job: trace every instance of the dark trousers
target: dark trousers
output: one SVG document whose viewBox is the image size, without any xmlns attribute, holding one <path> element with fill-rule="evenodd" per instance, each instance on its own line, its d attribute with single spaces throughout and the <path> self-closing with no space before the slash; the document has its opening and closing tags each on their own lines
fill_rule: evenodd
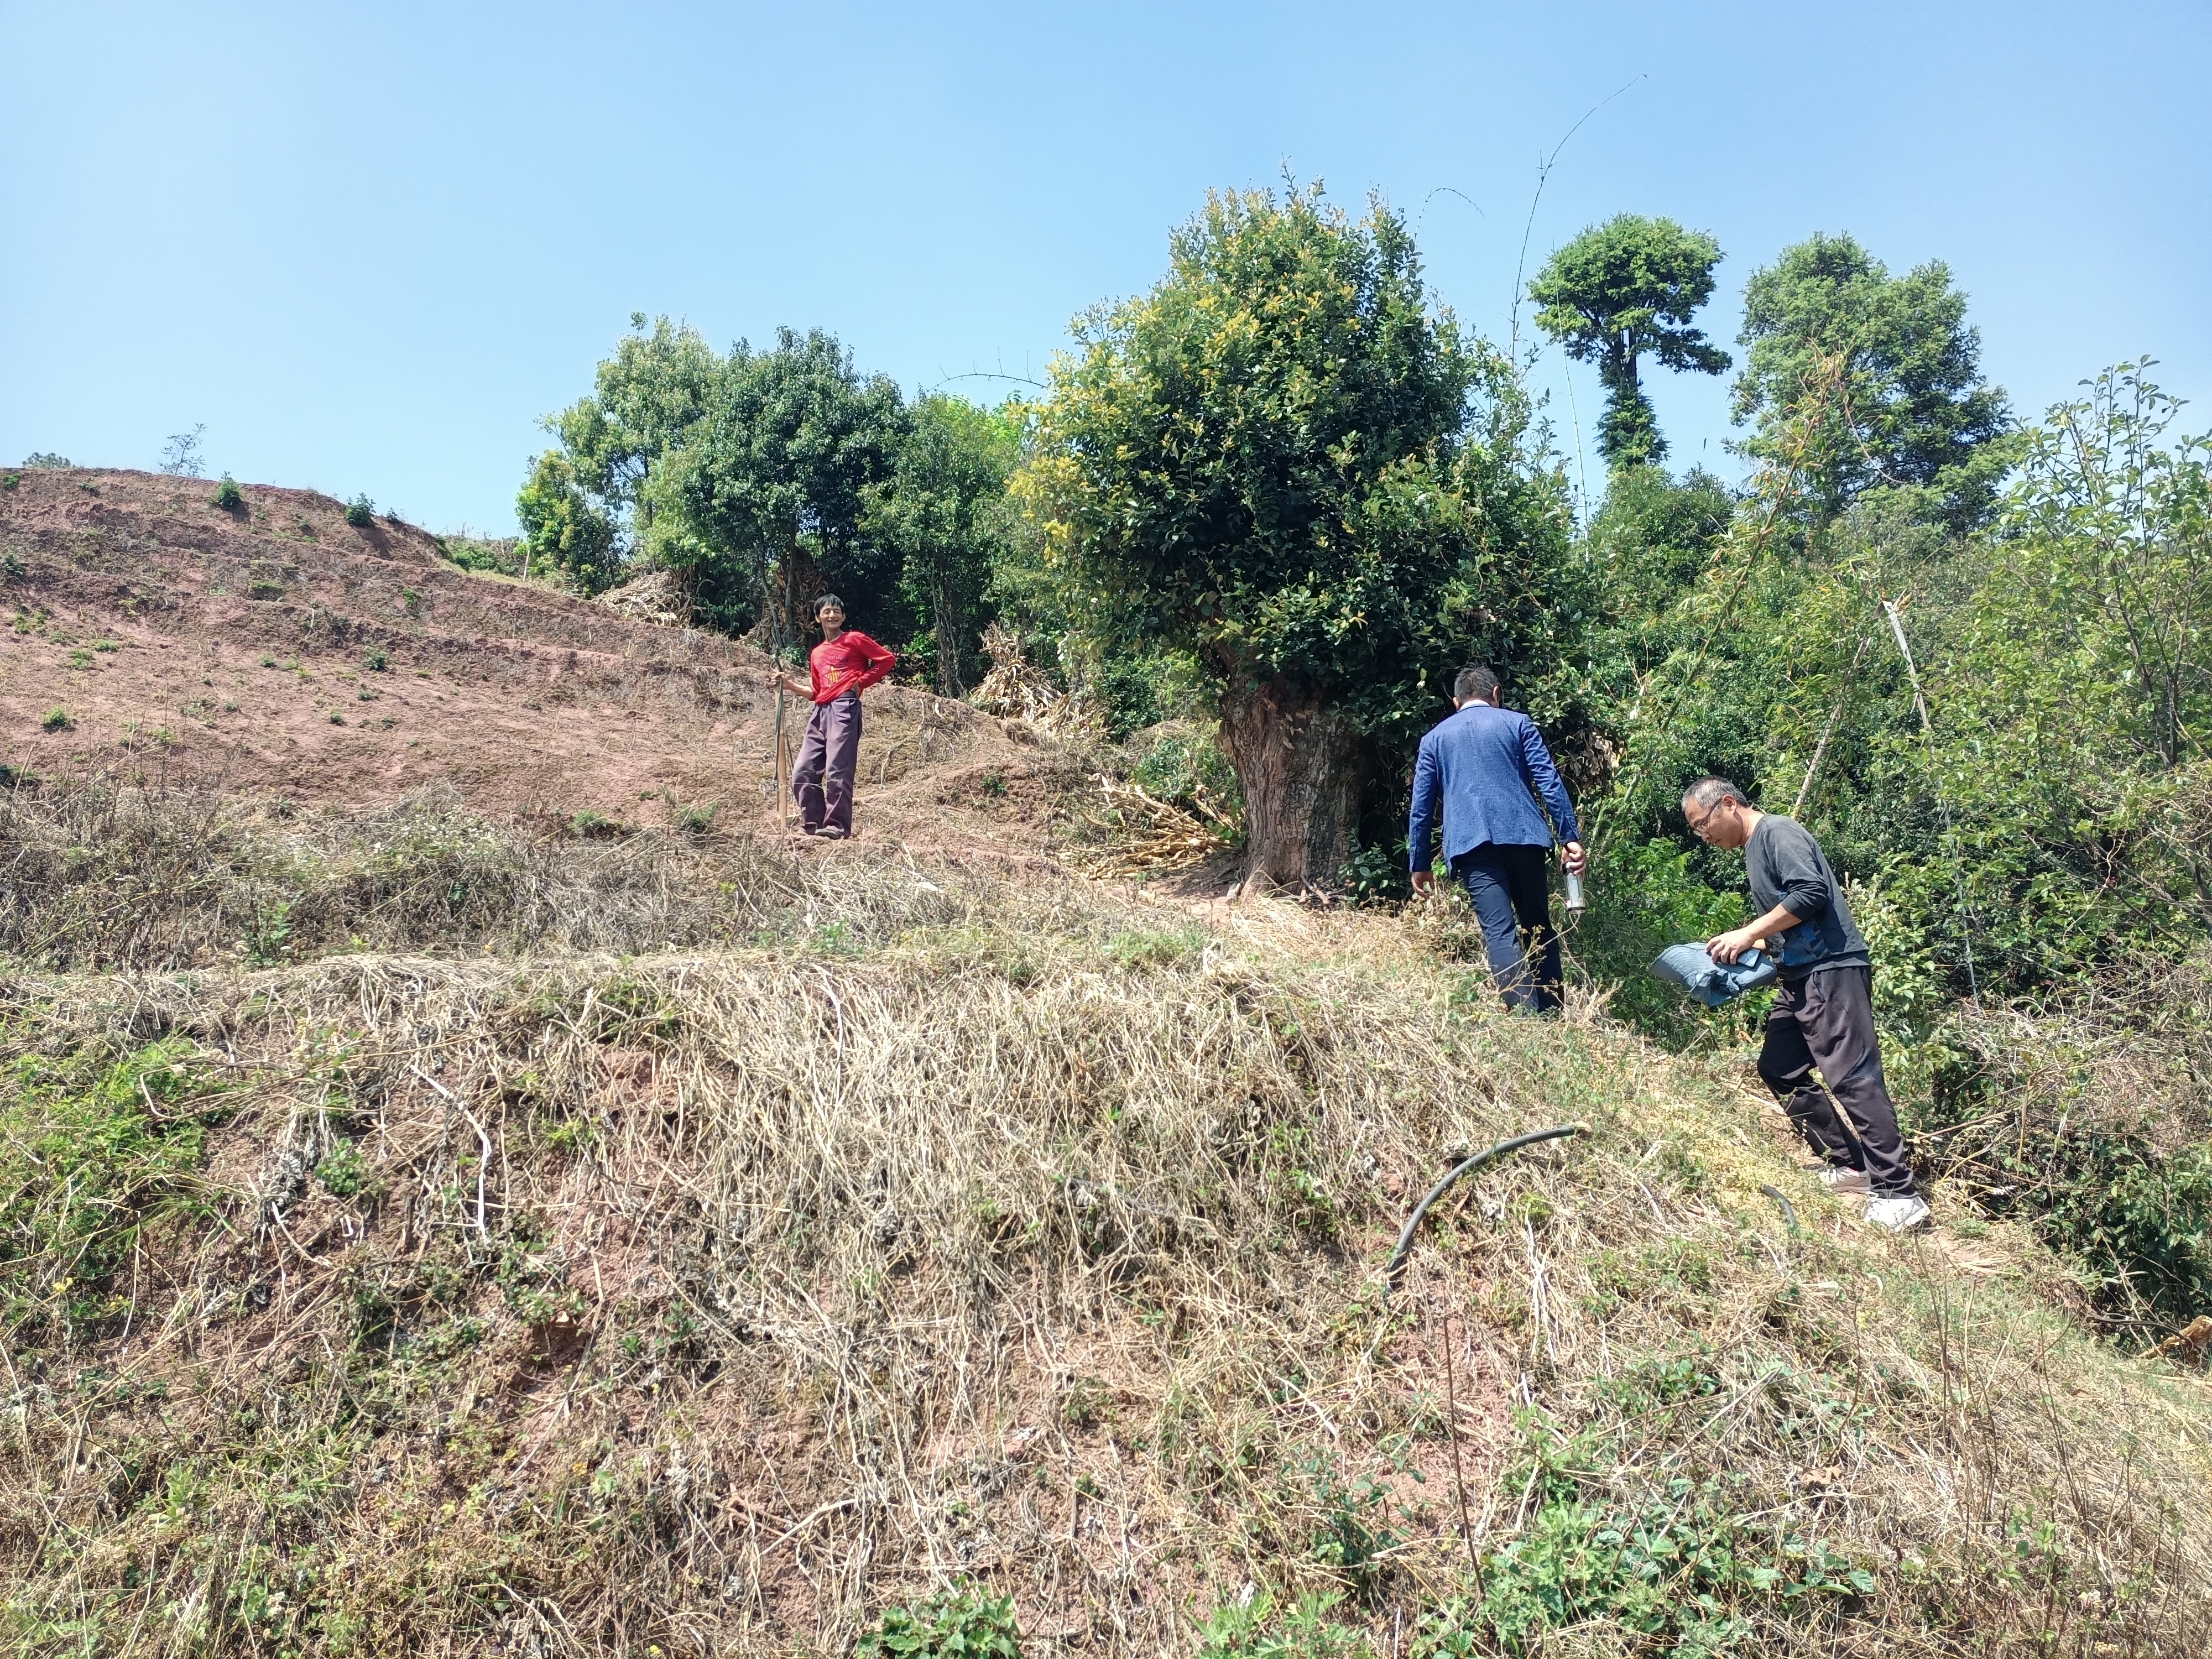
<svg viewBox="0 0 2212 1659">
<path fill-rule="evenodd" d="M 851 835 L 854 781 L 863 722 L 860 697 L 853 694 L 813 707 L 792 774 L 792 787 L 805 830 L 810 834 L 826 832 L 841 837 Z"/>
<path fill-rule="evenodd" d="M 1560 942 L 1551 924 L 1547 847 L 1484 843 L 1452 860 L 1451 873 L 1465 885 L 1480 921 L 1492 974 L 1507 1006 L 1516 1012 L 1547 1012 L 1561 1006 L 1562 967 Z M 1521 935 L 1528 935 L 1525 951 Z"/>
<path fill-rule="evenodd" d="M 1830 1164 L 1865 1171 L 1875 1196 L 1908 1195 L 1916 1190 L 1881 1066 L 1870 998 L 1871 970 L 1863 966 L 1818 969 L 1781 987 L 1767 1023 L 1758 1071 L 1814 1151 Z"/>
</svg>

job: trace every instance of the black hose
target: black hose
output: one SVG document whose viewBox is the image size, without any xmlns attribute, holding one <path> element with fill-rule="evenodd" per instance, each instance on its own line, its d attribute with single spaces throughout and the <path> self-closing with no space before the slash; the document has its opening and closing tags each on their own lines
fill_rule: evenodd
<svg viewBox="0 0 2212 1659">
<path fill-rule="evenodd" d="M 1802 1235 L 1798 1216 L 1790 1200 L 1776 1187 L 1769 1184 L 1761 1186 L 1760 1192 L 1772 1200 L 1779 1207 L 1783 1217 L 1793 1238 L 1802 1238 Z"/>
<path fill-rule="evenodd" d="M 1386 1301 L 1410 1249 L 1420 1221 L 1436 1200 L 1459 1179 L 1492 1161 L 1532 1144 L 1589 1132 L 1588 1124 L 1575 1122 L 1519 1135 L 1497 1143 L 1457 1164 L 1432 1187 L 1415 1207 L 1405 1224 L 1386 1268 L 1383 1296 Z"/>
</svg>

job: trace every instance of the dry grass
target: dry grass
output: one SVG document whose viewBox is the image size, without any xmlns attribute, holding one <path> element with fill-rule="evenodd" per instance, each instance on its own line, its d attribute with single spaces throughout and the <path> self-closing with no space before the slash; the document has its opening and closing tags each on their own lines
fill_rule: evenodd
<svg viewBox="0 0 2212 1659">
<path fill-rule="evenodd" d="M 1191 869 L 1224 854 L 1237 845 L 1237 830 L 1203 798 L 1191 809 L 1156 799 L 1138 784 L 1101 773 L 1095 793 L 1080 800 L 1075 849 L 1085 873 L 1109 879 L 1149 878 Z"/>
<path fill-rule="evenodd" d="M 1333 1615 L 1378 1653 L 1410 1651 L 1423 1613 L 1474 1593 L 1455 1484 L 1498 1606 L 1592 1516 L 1725 1509 L 1715 1541 L 1798 1583 L 1814 1545 L 1875 1586 L 1786 1597 L 1739 1577 L 1720 1592 L 1725 1644 L 1748 1654 L 2200 1654 L 2212 1644 L 2212 1450 L 2202 1376 L 2117 1358 L 2036 1290 L 2042 1259 L 1999 1231 L 1978 1250 L 1862 1235 L 1785 1161 L 1732 1078 L 1688 1069 L 1595 1023 L 1506 1020 L 1455 970 L 1370 920 L 1261 905 L 1218 933 L 1089 892 L 862 860 L 771 860 L 738 902 L 761 945 L 491 961 L 368 951 L 258 970 L 70 976 L 28 969 L 0 983 L 7 1046 L 49 1079 L 15 1082 L 5 1121 L 15 1152 L 78 1101 L 107 1060 L 167 1042 L 152 1133 L 202 1125 L 197 1174 L 102 1212 L 113 1271 L 70 1286 L 49 1182 L 0 1247 L 13 1316 L 0 1461 L 0 1632 L 29 1654 L 838 1653 L 882 1607 L 969 1577 L 1015 1598 L 1028 1652 L 1188 1652 L 1197 1620 L 1250 1585 L 1346 1595 Z M 1571 1117 L 1595 1133 L 1520 1156 L 1443 1206 L 1387 1307 L 1378 1270 L 1411 1197 L 1461 1148 Z M 1617 1623 L 1553 1632 L 1545 1653 L 1668 1651 Z M 1657 1589 L 1683 1602 L 1710 1561 L 1677 1559 Z M 1779 1182 L 1808 1224 L 1795 1238 L 1759 1187 Z M 415 915 L 387 896 L 349 915 Z"/>
<path fill-rule="evenodd" d="M 774 940 L 832 924 L 855 944 L 882 944 L 898 927 L 977 920 L 997 910 L 996 884 L 946 865 L 926 878 L 897 849 L 871 847 L 835 861 L 750 836 L 643 830 L 609 840 L 526 833 L 470 815 L 450 790 L 428 789 L 373 813 L 298 815 L 281 805 L 246 805 L 197 785 L 96 781 L 43 793 L 0 794 L 0 951 L 57 969 L 270 965 L 338 951 L 634 951 Z"/>
</svg>

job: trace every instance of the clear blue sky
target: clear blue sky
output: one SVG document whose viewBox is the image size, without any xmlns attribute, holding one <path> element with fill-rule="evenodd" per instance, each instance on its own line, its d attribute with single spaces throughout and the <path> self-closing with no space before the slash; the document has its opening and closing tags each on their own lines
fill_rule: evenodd
<svg viewBox="0 0 2212 1659">
<path fill-rule="evenodd" d="M 1535 210 L 1529 264 L 1586 224 L 1622 210 L 1668 214 L 1717 234 L 1728 254 L 1711 329 L 1732 344 L 1744 276 L 1813 229 L 1850 230 L 1896 269 L 1941 257 L 1970 295 L 1990 373 L 2032 412 L 2119 358 L 2153 354 L 2170 389 L 2203 399 L 2212 386 L 2212 5 L 2185 3 L 1547 5 L 1005 5 L 134 4 L 0 0 L 0 462 L 54 449 L 83 464 L 153 466 L 167 433 L 204 421 L 210 462 L 245 479 L 361 492 L 435 529 L 505 530 L 539 417 L 578 396 L 635 310 L 688 317 L 717 343 L 819 324 L 910 388 L 978 369 L 1038 374 L 1082 307 L 1146 288 L 1164 270 L 1167 234 L 1215 186 L 1271 183 L 1286 166 L 1352 205 L 1377 189 L 1416 221 L 1434 288 L 1469 324 L 1503 336 L 1539 156 L 1618 88 L 1565 148 Z M 1676 460 L 1727 464 L 1723 383 L 1659 375 L 1655 398 Z M 1595 377 L 1540 363 L 1564 448 L 1589 435 Z M 992 398 L 1004 383 L 963 379 L 953 388 Z"/>
</svg>

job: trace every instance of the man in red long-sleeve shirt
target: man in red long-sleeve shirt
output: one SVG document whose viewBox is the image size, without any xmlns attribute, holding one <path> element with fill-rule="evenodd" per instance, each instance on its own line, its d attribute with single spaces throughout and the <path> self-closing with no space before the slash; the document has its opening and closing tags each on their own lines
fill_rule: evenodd
<svg viewBox="0 0 2212 1659">
<path fill-rule="evenodd" d="M 791 777 L 805 834 L 836 839 L 848 838 L 852 832 L 852 801 L 858 749 L 862 732 L 861 691 L 889 676 L 897 658 L 864 633 L 844 629 L 845 610 L 838 596 L 825 593 L 817 601 L 815 614 L 824 640 L 810 653 L 811 684 L 800 684 L 778 668 L 771 675 L 770 685 L 811 697 L 813 706 Z"/>
</svg>

